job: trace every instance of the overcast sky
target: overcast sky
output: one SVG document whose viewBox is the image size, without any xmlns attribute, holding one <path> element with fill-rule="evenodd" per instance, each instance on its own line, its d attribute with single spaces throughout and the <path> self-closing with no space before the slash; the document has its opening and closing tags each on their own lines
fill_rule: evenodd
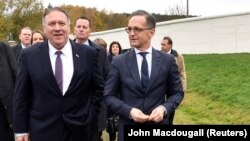
<svg viewBox="0 0 250 141">
<path fill-rule="evenodd" d="M 44 2 L 44 6 L 47 7 L 50 2 L 53 6 L 59 6 L 63 4 L 68 5 L 76 5 L 88 7 L 94 7 L 98 9 L 99 10 L 105 9 L 109 11 L 120 13 L 124 12 L 129 13 L 136 10 L 140 9 L 145 10 L 151 13 L 157 13 L 166 14 L 166 11 L 169 12 L 168 9 L 177 6 L 177 5 L 184 8 L 182 9 L 186 9 L 187 1 L 187 0 L 42 0 Z M 189 14 L 191 15 L 204 16 L 209 16 L 229 14 L 235 13 L 250 12 L 250 0 L 189 0 Z"/>
</svg>

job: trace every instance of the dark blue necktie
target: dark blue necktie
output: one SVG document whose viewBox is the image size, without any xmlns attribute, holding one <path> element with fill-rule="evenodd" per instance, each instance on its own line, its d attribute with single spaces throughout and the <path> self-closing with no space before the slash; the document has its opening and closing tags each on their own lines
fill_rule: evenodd
<svg viewBox="0 0 250 141">
<path fill-rule="evenodd" d="M 60 55 L 63 53 L 60 51 L 56 51 L 55 53 L 57 56 L 55 66 L 55 77 L 58 85 L 61 91 L 62 93 L 63 91 L 63 72 L 62 65 L 62 61 Z"/>
<path fill-rule="evenodd" d="M 149 52 L 142 52 L 138 53 L 143 57 L 141 68 L 141 84 L 143 89 L 146 90 L 149 80 L 148 68 L 148 64 L 146 58 L 146 54 Z"/>
</svg>

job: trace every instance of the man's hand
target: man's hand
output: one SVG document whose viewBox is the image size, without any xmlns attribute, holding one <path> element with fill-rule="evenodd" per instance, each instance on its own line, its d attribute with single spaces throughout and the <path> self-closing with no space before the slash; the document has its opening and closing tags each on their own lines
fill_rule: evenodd
<svg viewBox="0 0 250 141">
<path fill-rule="evenodd" d="M 161 105 L 159 106 L 152 111 L 149 117 L 149 121 L 153 121 L 157 123 L 162 121 L 164 116 L 165 111 L 166 111 L 165 107 L 164 107 Z"/>
<path fill-rule="evenodd" d="M 132 119 L 136 122 L 141 123 L 147 122 L 149 118 L 149 116 L 144 114 L 142 111 L 136 108 L 132 108 L 130 112 L 130 115 Z"/>
</svg>

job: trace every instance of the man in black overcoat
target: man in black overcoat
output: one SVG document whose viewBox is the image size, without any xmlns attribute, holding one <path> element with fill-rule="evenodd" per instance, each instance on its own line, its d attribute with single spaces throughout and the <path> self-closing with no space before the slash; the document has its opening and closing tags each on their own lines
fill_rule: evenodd
<svg viewBox="0 0 250 141">
<path fill-rule="evenodd" d="M 14 135 L 11 126 L 11 101 L 14 89 L 14 86 L 17 68 L 17 63 L 10 48 L 8 44 L 5 43 L 0 41 L 0 139 L 4 141 L 14 141 Z"/>
</svg>

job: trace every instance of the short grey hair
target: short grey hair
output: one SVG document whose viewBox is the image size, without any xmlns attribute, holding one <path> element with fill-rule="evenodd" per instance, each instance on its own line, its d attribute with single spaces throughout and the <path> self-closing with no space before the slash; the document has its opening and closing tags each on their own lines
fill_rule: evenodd
<svg viewBox="0 0 250 141">
<path fill-rule="evenodd" d="M 45 17 L 46 16 L 52 12 L 56 11 L 64 13 L 66 15 L 69 25 L 70 23 L 70 21 L 68 13 L 63 9 L 59 7 L 53 7 L 49 8 L 45 9 L 45 10 L 42 20 L 42 24 L 45 25 L 44 21 Z"/>
</svg>

